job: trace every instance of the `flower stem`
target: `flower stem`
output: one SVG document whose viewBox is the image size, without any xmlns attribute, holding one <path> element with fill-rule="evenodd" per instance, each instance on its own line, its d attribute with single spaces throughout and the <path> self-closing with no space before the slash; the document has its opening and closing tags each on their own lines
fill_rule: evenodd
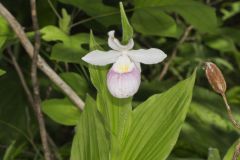
<svg viewBox="0 0 240 160">
<path fill-rule="evenodd" d="M 228 116 L 230 120 L 234 126 L 235 128 L 240 129 L 240 125 L 235 119 L 232 113 L 230 105 L 228 103 L 225 93 L 224 93 L 222 94 L 221 94 L 225 104 L 228 114 Z M 235 148 L 234 154 L 233 155 L 232 160 L 238 160 L 238 158 L 240 154 L 240 143 L 238 143 Z"/>
</svg>

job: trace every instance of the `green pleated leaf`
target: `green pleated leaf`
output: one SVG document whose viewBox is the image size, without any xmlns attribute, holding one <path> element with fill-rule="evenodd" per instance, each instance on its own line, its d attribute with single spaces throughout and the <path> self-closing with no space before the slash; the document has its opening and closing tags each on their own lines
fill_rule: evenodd
<svg viewBox="0 0 240 160">
<path fill-rule="evenodd" d="M 124 9 L 122 2 L 120 2 L 120 6 L 121 20 L 123 32 L 122 42 L 126 44 L 133 36 L 133 31 L 132 27 L 129 22 Z"/>
<path fill-rule="evenodd" d="M 182 1 L 178 0 L 147 0 L 149 1 L 143 0 L 135 0 L 134 2 L 136 6 L 136 8 L 157 8 L 160 10 L 170 12 L 175 12 L 179 14 L 181 16 L 189 23 L 193 25 L 194 27 L 203 32 L 211 32 L 215 31 L 218 25 L 217 23 L 217 19 L 216 14 L 214 8 L 212 8 L 200 2 L 192 0 L 186 0 Z"/>
<path fill-rule="evenodd" d="M 79 120 L 76 130 L 77 130 L 73 141 L 71 153 L 71 160 L 108 160 L 109 158 L 109 147 L 110 149 L 109 140 L 109 135 L 107 132 L 102 115 L 97 111 L 96 103 L 92 98 L 88 96 L 86 100 L 86 102 L 84 110 Z"/>
<path fill-rule="evenodd" d="M 141 104 L 133 111 L 133 115 L 131 128 L 127 137 L 124 142 L 122 148 L 124 149 L 122 152 L 122 160 L 165 160 L 170 153 L 176 142 L 187 113 L 191 100 L 192 96 L 192 92 L 195 80 L 195 71 L 192 76 L 185 80 L 180 82 L 176 85 L 167 91 L 161 94 L 154 95 L 147 100 Z"/>
<path fill-rule="evenodd" d="M 214 148 L 209 148 L 208 160 L 221 160 L 221 159 L 218 149 Z"/>
<path fill-rule="evenodd" d="M 132 106 L 131 105 L 131 98 L 123 99 L 119 99 L 112 96 L 109 92 L 107 88 L 106 80 L 108 69 L 110 67 L 102 67 L 90 66 L 89 69 L 91 80 L 98 92 L 97 97 L 97 105 L 99 110 L 103 115 L 107 122 L 109 123 L 109 127 L 112 134 L 111 141 L 112 139 L 111 148 L 112 146 L 111 153 L 112 158 L 113 160 L 115 155 L 117 157 L 120 153 L 121 144 L 120 143 L 124 138 L 128 132 L 131 121 Z M 90 47 L 92 50 L 95 49 L 101 49 L 95 40 L 93 35 L 91 32 L 90 41 Z"/>
<path fill-rule="evenodd" d="M 51 100 L 47 100 L 42 103 L 42 111 L 46 114 L 53 120 L 58 123 L 64 125 L 72 126 L 77 124 L 80 116 L 81 116 L 81 114 L 80 110 L 73 105 L 69 100 L 65 99 L 49 99 Z"/>
</svg>

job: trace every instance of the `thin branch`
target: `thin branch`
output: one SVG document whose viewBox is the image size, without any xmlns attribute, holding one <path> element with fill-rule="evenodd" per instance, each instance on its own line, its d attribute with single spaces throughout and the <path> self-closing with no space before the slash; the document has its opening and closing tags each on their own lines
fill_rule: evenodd
<svg viewBox="0 0 240 160">
<path fill-rule="evenodd" d="M 235 128 L 240 129 L 240 125 L 235 119 L 232 113 L 230 105 L 228 103 L 225 93 L 224 93 L 222 94 L 221 94 L 225 104 L 228 114 L 228 116 L 230 120 L 234 126 Z M 235 150 L 233 155 L 232 160 L 238 160 L 238 158 L 240 155 L 240 143 L 236 145 Z"/>
<path fill-rule="evenodd" d="M 37 65 L 39 69 L 43 71 L 49 78 L 51 80 L 66 94 L 69 98 L 79 109 L 83 110 L 84 106 L 84 103 L 72 88 L 63 81 L 55 72 L 46 62 L 39 54 L 38 56 Z M 8 10 L 3 6 L 1 2 L 0 3 L 0 13 L 8 22 L 18 37 L 23 46 L 30 57 L 32 58 L 34 54 L 34 48 L 33 46 L 27 37 L 21 26 Z"/>
<path fill-rule="evenodd" d="M 222 94 L 222 97 L 224 101 L 228 114 L 228 116 L 230 120 L 234 126 L 235 128 L 240 129 L 240 125 L 235 119 L 232 113 L 230 105 L 229 105 L 225 94 Z"/>
<path fill-rule="evenodd" d="M 59 13 L 58 13 L 51 0 L 48 0 L 48 2 L 51 8 L 59 20 L 61 19 L 61 17 Z"/>
<path fill-rule="evenodd" d="M 164 79 L 163 78 L 166 74 L 168 70 L 171 63 L 175 57 L 176 57 L 179 46 L 184 42 L 190 33 L 193 28 L 191 25 L 189 26 L 185 29 L 185 30 L 183 34 L 179 40 L 176 44 L 171 53 L 171 55 L 167 62 L 164 65 L 162 72 L 160 74 L 158 79 L 160 80 Z"/>
<path fill-rule="evenodd" d="M 36 111 L 36 114 L 39 126 L 40 135 L 43 147 L 44 154 L 45 160 L 51 160 L 51 152 L 49 147 L 47 133 L 45 124 L 43 116 L 41 109 L 41 102 L 38 78 L 37 73 L 37 65 L 38 57 L 40 46 L 41 41 L 40 36 L 38 20 L 37 15 L 36 4 L 36 0 L 30 0 L 31 4 L 31 14 L 33 25 L 34 30 L 35 32 L 35 36 L 34 53 L 32 58 L 31 75 L 32 83 L 33 87 L 33 91 L 34 107 Z"/>
</svg>

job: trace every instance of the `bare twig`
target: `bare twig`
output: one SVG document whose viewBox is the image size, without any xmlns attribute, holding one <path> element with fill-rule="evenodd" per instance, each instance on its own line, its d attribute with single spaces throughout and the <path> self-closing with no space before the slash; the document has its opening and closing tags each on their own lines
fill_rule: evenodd
<svg viewBox="0 0 240 160">
<path fill-rule="evenodd" d="M 31 4 L 31 11 L 33 26 L 35 32 L 35 36 L 34 53 L 32 58 L 31 75 L 33 89 L 33 93 L 34 107 L 36 111 L 36 114 L 39 126 L 40 135 L 43 147 L 44 154 L 45 160 L 51 160 L 51 152 L 49 148 L 47 133 L 43 116 L 41 109 L 41 100 L 39 91 L 39 86 L 37 72 L 37 65 L 38 57 L 40 46 L 41 41 L 40 36 L 38 21 L 36 7 L 36 0 L 30 0 Z"/>
<path fill-rule="evenodd" d="M 82 110 L 83 110 L 84 106 L 84 103 L 71 87 L 64 82 L 54 71 L 45 61 L 39 54 L 38 56 L 37 65 L 39 69 L 43 71 L 59 88 L 63 91 L 76 106 Z M 18 37 L 23 46 L 30 57 L 32 58 L 34 54 L 34 48 L 33 46 L 27 37 L 21 26 L 17 21 L 5 7 L 0 2 L 0 13 L 8 22 Z"/>
<path fill-rule="evenodd" d="M 172 61 L 176 56 L 179 46 L 184 42 L 193 28 L 192 26 L 188 26 L 179 40 L 176 44 L 171 53 L 171 55 L 167 62 L 164 65 L 162 72 L 160 74 L 158 79 L 161 80 L 162 80 L 165 75 L 167 72 L 170 65 Z"/>
</svg>

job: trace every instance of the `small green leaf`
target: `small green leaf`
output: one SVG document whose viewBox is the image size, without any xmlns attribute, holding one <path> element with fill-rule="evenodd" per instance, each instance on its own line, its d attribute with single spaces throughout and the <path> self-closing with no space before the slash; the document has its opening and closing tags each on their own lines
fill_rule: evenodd
<svg viewBox="0 0 240 160">
<path fill-rule="evenodd" d="M 72 126 L 77 124 L 78 120 L 81 115 L 81 113 L 79 109 L 72 104 L 69 100 L 65 99 L 49 99 L 51 100 L 47 100 L 42 103 L 42 109 L 44 113 L 48 115 L 51 119 L 60 124 Z"/>
<path fill-rule="evenodd" d="M 194 72 L 192 76 L 185 80 L 180 82 L 176 85 L 167 91 L 161 94 L 154 95 L 141 104 L 133 111 L 133 115 L 132 124 L 128 135 L 123 143 L 122 150 L 122 160 L 165 160 L 168 156 L 173 148 L 176 142 L 187 113 L 192 97 L 192 93 L 195 80 L 196 73 Z"/>
<path fill-rule="evenodd" d="M 221 159 L 218 149 L 214 148 L 209 148 L 208 159 L 209 160 L 221 160 Z"/>
<path fill-rule="evenodd" d="M 72 146 L 71 153 L 71 160 L 108 160 L 109 158 L 109 151 L 110 147 L 109 142 L 109 135 L 105 126 L 105 122 L 102 116 L 97 110 L 96 102 L 90 97 L 88 96 L 86 100 L 86 102 L 84 110 L 82 113 L 81 117 L 79 117 L 76 134 L 75 134 Z"/>
<path fill-rule="evenodd" d="M 6 73 L 5 71 L 0 69 L 0 76 Z"/>
<path fill-rule="evenodd" d="M 62 9 L 62 17 L 63 18 L 59 19 L 59 26 L 62 31 L 67 34 L 69 34 L 69 32 L 70 28 L 69 28 L 71 21 L 71 16 L 67 13 L 66 9 Z"/>
<path fill-rule="evenodd" d="M 122 3 L 123 2 L 120 2 L 120 6 L 121 20 L 123 33 L 122 42 L 125 44 L 127 44 L 129 40 L 133 37 L 133 31 L 132 27 L 129 22 L 125 12 L 124 7 Z"/>
<path fill-rule="evenodd" d="M 81 61 L 81 57 L 85 55 L 83 54 L 87 52 L 82 50 L 81 50 L 79 46 L 79 48 L 75 48 L 65 44 L 61 43 L 59 43 L 55 44 L 52 48 L 51 54 L 50 58 L 53 60 L 65 62 L 70 63 L 79 63 L 83 62 Z"/>
</svg>

